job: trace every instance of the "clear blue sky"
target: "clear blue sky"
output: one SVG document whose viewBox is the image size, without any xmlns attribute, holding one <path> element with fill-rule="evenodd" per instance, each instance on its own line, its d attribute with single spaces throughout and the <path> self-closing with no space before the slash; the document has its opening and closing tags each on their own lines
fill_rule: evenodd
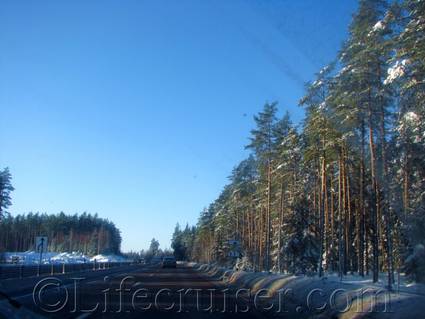
<svg viewBox="0 0 425 319">
<path fill-rule="evenodd" d="M 169 247 L 171 234 L 176 223 L 196 223 L 199 212 L 219 195 L 233 166 L 248 154 L 244 149 L 253 123 L 252 117 L 268 101 L 279 100 L 281 112 L 288 109 L 296 123 L 304 116 L 297 103 L 303 92 L 303 85 L 326 63 L 334 58 L 347 33 L 347 27 L 357 4 L 355 0 L 249 1 L 16 1 L 0 2 L 0 167 L 10 166 L 14 186 L 12 214 L 34 211 L 53 213 L 61 211 L 68 213 L 92 212 L 115 222 L 122 232 L 124 251 L 146 249 L 152 237 L 158 238 L 162 247 Z"/>
</svg>

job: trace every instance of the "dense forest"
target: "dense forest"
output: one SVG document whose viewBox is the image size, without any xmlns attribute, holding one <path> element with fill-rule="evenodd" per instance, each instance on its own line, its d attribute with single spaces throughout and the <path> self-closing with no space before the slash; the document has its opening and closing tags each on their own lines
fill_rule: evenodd
<svg viewBox="0 0 425 319">
<path fill-rule="evenodd" d="M 138 261 L 143 261 L 148 263 L 151 262 L 154 257 L 158 257 L 161 258 L 165 256 L 172 256 L 173 253 L 180 257 L 179 260 L 183 260 L 186 254 L 179 254 L 177 249 L 174 249 L 174 251 L 167 249 L 161 249 L 159 241 L 154 238 L 151 239 L 149 247 L 147 250 L 142 249 L 141 251 L 132 251 L 123 253 L 123 255 L 130 259 Z"/>
<path fill-rule="evenodd" d="M 11 193 L 14 189 L 11 182 L 11 175 L 8 168 L 0 171 L 0 252 L 9 251 L 20 251 L 35 250 L 35 245 L 34 241 L 36 236 L 48 236 L 48 250 L 56 252 L 73 251 L 77 251 L 89 255 L 93 255 L 101 253 L 120 253 L 121 239 L 120 232 L 114 224 L 108 220 L 100 218 L 96 215 L 84 213 L 80 215 L 67 215 L 63 212 L 53 215 L 34 213 L 12 216 L 7 212 L 7 208 L 12 204 L 11 199 Z"/>
<path fill-rule="evenodd" d="M 188 260 L 194 244 L 194 240 L 196 233 L 196 227 L 191 227 L 187 224 L 183 231 L 178 223 L 174 230 L 172 238 L 171 248 L 173 249 L 174 255 L 178 260 Z"/>
<path fill-rule="evenodd" d="M 186 253 L 185 257 L 200 261 L 229 263 L 229 240 L 237 240 L 240 244 L 241 254 L 255 269 L 297 273 L 316 273 L 321 276 L 325 272 L 371 274 L 376 282 L 381 272 L 387 272 L 389 285 L 394 281 L 394 271 L 405 272 L 417 280 L 423 280 L 425 275 L 425 10 L 424 0 L 387 1 L 381 0 L 360 0 L 358 10 L 353 16 L 348 37 L 335 60 L 317 73 L 314 81 L 308 83 L 299 104 L 305 110 L 305 120 L 299 125 L 294 125 L 288 114 L 278 117 L 277 103 L 267 103 L 262 111 L 254 117 L 256 127 L 251 131 L 250 142 L 247 147 L 252 153 L 233 169 L 230 180 L 217 199 L 202 212 L 195 230 L 183 232 L 179 229 L 175 232 L 173 246 Z"/>
<path fill-rule="evenodd" d="M 67 215 L 62 212 L 54 215 L 31 213 L 23 215 L 12 216 L 8 215 L 0 220 L 0 251 L 20 251 L 35 250 L 34 242 L 35 236 L 48 236 L 48 250 L 56 252 L 68 252 L 77 251 L 89 255 L 93 255 L 101 253 L 120 253 L 121 237 L 120 232 L 113 223 L 105 219 L 99 218 L 97 214 L 93 215 L 85 213 L 78 215 Z"/>
</svg>

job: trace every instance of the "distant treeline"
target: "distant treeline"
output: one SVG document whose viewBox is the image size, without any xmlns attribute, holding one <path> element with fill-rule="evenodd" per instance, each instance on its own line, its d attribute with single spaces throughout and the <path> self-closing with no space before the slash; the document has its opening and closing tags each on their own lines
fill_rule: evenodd
<svg viewBox="0 0 425 319">
<path fill-rule="evenodd" d="M 35 249 L 34 240 L 36 236 L 48 236 L 48 251 L 79 251 L 89 255 L 103 253 L 120 253 L 121 237 L 119 229 L 110 221 L 91 214 L 84 213 L 80 215 L 67 215 L 62 212 L 54 215 L 34 213 L 14 216 L 6 215 L 0 220 L 0 251 L 26 251 Z"/>
</svg>

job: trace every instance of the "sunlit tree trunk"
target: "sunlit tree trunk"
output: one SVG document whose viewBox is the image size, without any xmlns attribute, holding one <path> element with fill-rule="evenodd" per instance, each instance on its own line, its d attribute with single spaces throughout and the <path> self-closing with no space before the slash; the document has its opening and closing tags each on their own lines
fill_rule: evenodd
<svg viewBox="0 0 425 319">
<path fill-rule="evenodd" d="M 372 266 L 373 274 L 373 282 L 377 282 L 379 275 L 379 248 L 378 219 L 380 207 L 380 202 L 377 180 L 376 175 L 375 152 L 374 134 L 373 127 L 373 123 L 371 101 L 371 93 L 369 88 L 368 118 L 369 132 L 370 163 L 370 167 L 372 186 L 372 200 L 371 211 L 372 233 L 372 238 L 373 260 Z"/>
<path fill-rule="evenodd" d="M 326 186 L 326 164 L 325 155 L 323 154 L 321 161 L 322 161 L 321 166 L 321 205 L 319 215 L 319 233 L 320 239 L 319 246 L 320 244 L 319 255 L 319 263 L 318 267 L 319 271 L 319 277 L 323 277 L 323 256 L 325 232 L 324 226 L 325 214 L 325 208 Z"/>
</svg>

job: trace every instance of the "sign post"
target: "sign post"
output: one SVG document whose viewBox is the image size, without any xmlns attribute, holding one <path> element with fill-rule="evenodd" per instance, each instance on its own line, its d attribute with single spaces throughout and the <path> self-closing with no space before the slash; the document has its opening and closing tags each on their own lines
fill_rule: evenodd
<svg viewBox="0 0 425 319">
<path fill-rule="evenodd" d="M 47 243 L 48 239 L 47 236 L 37 236 L 35 239 L 36 251 L 40 253 L 39 260 L 39 265 L 41 265 L 42 259 L 42 254 L 47 251 Z"/>
<path fill-rule="evenodd" d="M 228 243 L 229 249 L 228 256 L 234 258 L 239 258 L 241 254 L 240 242 L 237 240 L 235 240 L 231 239 L 233 240 L 228 240 L 227 245 Z"/>
</svg>

